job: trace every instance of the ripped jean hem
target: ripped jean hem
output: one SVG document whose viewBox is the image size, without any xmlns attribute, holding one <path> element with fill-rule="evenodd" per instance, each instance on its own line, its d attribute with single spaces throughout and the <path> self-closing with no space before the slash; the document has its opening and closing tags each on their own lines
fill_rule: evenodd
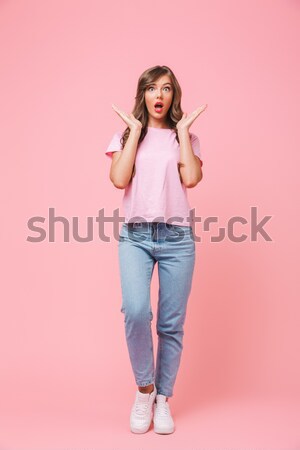
<svg viewBox="0 0 300 450">
<path fill-rule="evenodd" d="M 152 381 L 140 382 L 135 383 L 138 385 L 136 386 L 142 387 L 149 386 L 147 385 L 155 384 L 155 382 L 153 379 Z"/>
</svg>

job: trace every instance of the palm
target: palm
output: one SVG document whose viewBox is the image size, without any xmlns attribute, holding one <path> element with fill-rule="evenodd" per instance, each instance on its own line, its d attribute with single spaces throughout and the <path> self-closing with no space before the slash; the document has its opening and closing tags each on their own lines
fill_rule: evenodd
<svg viewBox="0 0 300 450">
<path fill-rule="evenodd" d="M 128 114 L 117 107 L 116 105 L 112 104 L 112 106 L 114 110 L 128 126 L 131 129 L 136 127 L 138 128 L 142 128 L 142 124 L 138 119 L 137 120 L 131 112 L 128 116 Z"/>
<path fill-rule="evenodd" d="M 187 113 L 183 113 L 183 114 L 182 118 L 178 122 L 176 126 L 179 130 L 180 128 L 183 129 L 185 128 L 189 129 L 189 128 L 197 117 L 206 109 L 208 105 L 206 104 L 199 107 L 191 113 L 188 116 Z"/>
</svg>

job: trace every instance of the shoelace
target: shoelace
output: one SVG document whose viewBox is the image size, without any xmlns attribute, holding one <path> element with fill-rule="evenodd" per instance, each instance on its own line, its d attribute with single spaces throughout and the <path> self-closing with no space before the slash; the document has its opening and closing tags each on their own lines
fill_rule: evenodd
<svg viewBox="0 0 300 450">
<path fill-rule="evenodd" d="M 148 409 L 148 403 L 138 402 L 136 402 L 135 405 L 135 410 L 136 414 L 141 415 L 145 415 Z"/>
<path fill-rule="evenodd" d="M 169 407 L 167 403 L 159 402 L 157 403 L 156 404 L 156 414 L 157 414 L 163 417 L 169 416 Z"/>
</svg>

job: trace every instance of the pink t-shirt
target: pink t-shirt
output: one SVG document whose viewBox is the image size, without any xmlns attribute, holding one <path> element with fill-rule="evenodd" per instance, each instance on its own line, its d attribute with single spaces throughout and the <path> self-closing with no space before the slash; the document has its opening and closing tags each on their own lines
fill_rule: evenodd
<svg viewBox="0 0 300 450">
<path fill-rule="evenodd" d="M 185 186 L 180 180 L 178 169 L 178 163 L 180 160 L 180 146 L 176 139 L 176 134 L 174 130 L 148 127 L 148 131 L 145 137 L 138 147 L 135 160 L 136 172 L 130 183 L 126 186 L 123 198 L 123 206 L 125 214 L 125 222 L 158 221 L 171 223 L 175 225 L 191 226 L 193 222 L 186 221 L 190 214 L 190 207 Z M 123 133 L 120 131 L 114 134 L 105 154 L 112 159 L 112 152 L 122 150 L 120 140 Z M 193 150 L 196 155 L 202 160 L 199 140 L 197 136 L 190 132 L 190 137 Z"/>
</svg>

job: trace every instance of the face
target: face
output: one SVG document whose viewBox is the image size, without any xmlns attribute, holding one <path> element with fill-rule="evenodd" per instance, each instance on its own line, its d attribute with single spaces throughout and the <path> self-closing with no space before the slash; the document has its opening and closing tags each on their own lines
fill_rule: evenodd
<svg viewBox="0 0 300 450">
<path fill-rule="evenodd" d="M 173 89 L 170 77 L 167 75 L 163 75 L 149 86 L 146 88 L 145 95 L 145 101 L 149 116 L 148 121 L 148 126 L 152 127 L 162 127 L 162 125 L 166 125 L 166 119 L 167 113 L 171 105 L 173 97 Z M 162 103 L 162 107 L 155 107 L 155 103 Z"/>
</svg>

